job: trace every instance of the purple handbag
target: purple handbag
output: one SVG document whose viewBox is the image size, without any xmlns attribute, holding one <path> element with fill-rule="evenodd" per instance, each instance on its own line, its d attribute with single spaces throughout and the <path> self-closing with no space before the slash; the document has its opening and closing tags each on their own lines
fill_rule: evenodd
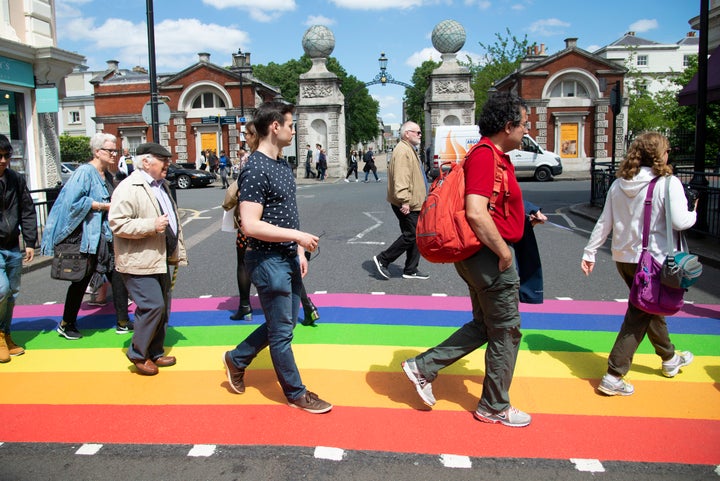
<svg viewBox="0 0 720 481">
<path fill-rule="evenodd" d="M 685 289 L 671 287 L 661 284 L 662 264 L 654 259 L 647 249 L 650 225 L 652 197 L 655 185 L 659 177 L 655 177 L 649 184 L 644 207 L 644 216 L 642 236 L 642 251 L 630 292 L 629 302 L 637 308 L 654 315 L 673 315 L 681 309 L 684 303 L 683 298 Z M 672 238 L 667 240 L 672 243 Z"/>
</svg>

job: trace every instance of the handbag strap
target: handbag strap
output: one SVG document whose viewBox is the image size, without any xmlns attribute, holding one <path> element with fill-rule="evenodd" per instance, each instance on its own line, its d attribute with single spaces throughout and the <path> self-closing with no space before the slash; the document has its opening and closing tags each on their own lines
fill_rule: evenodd
<svg viewBox="0 0 720 481">
<path fill-rule="evenodd" d="M 650 225 L 652 205 L 652 198 L 655 186 L 659 178 L 659 175 L 650 181 L 646 195 L 644 206 L 644 217 L 643 221 L 642 242 L 642 250 L 645 251 L 647 250 L 648 244 Z"/>
<path fill-rule="evenodd" d="M 673 258 L 675 251 L 672 240 L 673 240 L 672 218 L 671 209 L 670 184 L 671 176 L 665 176 L 665 196 L 664 200 L 665 208 L 666 230 L 666 238 L 667 242 L 666 251 L 666 255 Z"/>
</svg>

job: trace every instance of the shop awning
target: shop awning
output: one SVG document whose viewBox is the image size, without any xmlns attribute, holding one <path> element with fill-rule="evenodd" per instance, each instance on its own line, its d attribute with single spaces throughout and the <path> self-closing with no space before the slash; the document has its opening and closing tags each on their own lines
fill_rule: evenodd
<svg viewBox="0 0 720 481">
<path fill-rule="evenodd" d="M 707 70 L 707 75 L 708 79 L 707 86 L 707 102 L 716 102 L 720 101 L 720 47 L 718 47 L 708 59 Z M 689 83 L 680 92 L 678 96 L 678 101 L 680 105 L 697 105 L 698 75 L 696 74 Z"/>
</svg>

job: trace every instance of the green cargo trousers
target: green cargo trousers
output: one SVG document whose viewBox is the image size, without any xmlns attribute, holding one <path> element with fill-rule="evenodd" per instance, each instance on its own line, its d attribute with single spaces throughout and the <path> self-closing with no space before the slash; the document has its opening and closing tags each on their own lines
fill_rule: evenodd
<svg viewBox="0 0 720 481">
<path fill-rule="evenodd" d="M 510 406 L 509 393 L 522 335 L 520 331 L 519 296 L 519 278 L 515 265 L 503 272 L 499 272 L 497 255 L 488 248 L 482 248 L 478 253 L 463 261 L 454 264 L 458 273 L 468 286 L 473 310 L 473 319 L 460 328 L 442 343 L 414 358 L 420 373 L 431 383 L 437 376 L 439 370 L 453 363 L 487 343 L 485 355 L 485 374 L 482 393 L 478 406 L 481 410 L 496 413 L 506 410 Z"/>
</svg>

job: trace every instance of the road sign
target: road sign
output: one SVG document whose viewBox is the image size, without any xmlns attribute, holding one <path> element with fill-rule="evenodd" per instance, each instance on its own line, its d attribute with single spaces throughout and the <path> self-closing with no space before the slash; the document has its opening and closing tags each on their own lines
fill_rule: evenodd
<svg viewBox="0 0 720 481">
<path fill-rule="evenodd" d="M 237 117 L 235 116 L 223 116 L 221 117 L 220 118 L 220 123 L 221 125 L 232 124 L 236 124 L 237 122 Z"/>
<path fill-rule="evenodd" d="M 202 120 L 202 124 L 217 124 L 219 121 L 219 117 L 217 116 L 210 116 L 208 117 L 202 117 L 201 122 Z"/>
<path fill-rule="evenodd" d="M 245 117 L 243 116 L 244 117 L 239 117 L 239 122 L 242 123 L 246 123 L 247 121 Z"/>
<path fill-rule="evenodd" d="M 171 114 L 169 106 L 163 102 L 157 102 L 158 112 L 158 124 L 168 124 Z M 142 112 L 142 118 L 149 126 L 152 122 L 152 116 L 151 112 L 152 106 L 152 102 L 148 101 L 143 107 Z"/>
</svg>

